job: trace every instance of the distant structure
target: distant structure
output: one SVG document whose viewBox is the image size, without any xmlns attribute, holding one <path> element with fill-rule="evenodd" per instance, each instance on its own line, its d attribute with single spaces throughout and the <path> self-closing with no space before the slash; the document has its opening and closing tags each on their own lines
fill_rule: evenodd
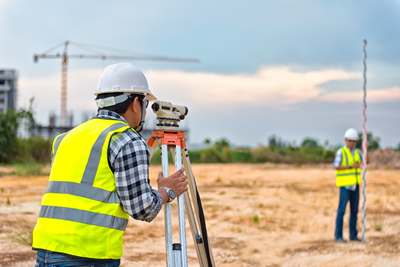
<svg viewBox="0 0 400 267">
<path fill-rule="evenodd" d="M 70 130 L 76 126 L 73 121 L 73 114 L 68 114 L 67 119 L 67 126 L 60 126 L 60 117 L 55 114 L 56 113 L 51 113 L 49 116 L 48 126 L 37 125 L 32 129 L 30 134 L 33 136 L 40 136 L 46 139 L 52 140 L 58 135 L 62 133 L 66 132 Z M 150 110 L 147 114 L 145 122 L 143 129 L 139 134 L 147 141 L 156 127 L 156 121 L 155 116 Z M 180 122 L 179 132 L 180 131 L 186 132 L 186 142 L 190 141 L 189 140 L 189 131 L 188 122 L 189 121 L 185 120 Z M 91 119 L 95 117 L 96 113 L 91 112 L 87 112 L 82 114 L 82 123 Z"/>
<path fill-rule="evenodd" d="M 8 110 L 6 109 L 16 110 L 17 106 L 17 73 L 15 69 L 0 69 L 0 111 L 5 112 Z"/>
<path fill-rule="evenodd" d="M 58 135 L 69 131 L 74 127 L 73 118 L 73 114 L 68 114 L 67 119 L 67 125 L 65 126 L 59 126 L 59 117 L 57 117 L 55 113 L 51 113 L 49 116 L 49 121 L 48 126 L 43 126 L 39 124 L 34 127 L 31 131 L 31 135 L 34 136 L 38 136 L 43 137 L 43 138 L 52 140 Z"/>
<path fill-rule="evenodd" d="M 73 125 L 73 114 L 68 114 L 67 119 L 68 125 L 63 127 L 64 126 L 58 126 L 60 118 L 54 113 L 49 114 L 49 121 L 48 126 L 36 125 L 31 131 L 31 135 L 36 136 L 40 136 L 47 139 L 53 139 L 60 134 L 68 131 L 77 125 Z M 154 114 L 148 112 L 146 118 L 145 123 L 143 129 L 140 134 L 146 142 L 149 139 L 156 127 L 156 120 Z M 179 130 L 180 131 L 186 132 L 186 137 L 185 139 L 187 143 L 189 140 L 189 132 L 190 132 L 187 121 L 181 121 L 180 125 Z M 83 113 L 82 118 L 82 123 L 91 119 L 95 117 L 95 113 L 86 112 L 88 113 Z"/>
</svg>

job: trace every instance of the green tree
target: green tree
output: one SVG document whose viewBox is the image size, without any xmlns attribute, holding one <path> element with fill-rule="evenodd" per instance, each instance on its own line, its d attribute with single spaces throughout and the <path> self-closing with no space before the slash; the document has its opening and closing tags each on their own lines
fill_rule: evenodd
<svg viewBox="0 0 400 267">
<path fill-rule="evenodd" d="M 274 135 L 270 136 L 268 139 L 269 147 L 272 148 L 278 147 L 277 137 Z"/>
<path fill-rule="evenodd" d="M 203 143 L 208 145 L 211 144 L 211 139 L 210 138 L 206 138 L 203 142 Z"/>
<path fill-rule="evenodd" d="M 0 162 L 8 163 L 10 160 L 10 156 L 17 151 L 17 138 L 18 130 L 20 123 L 23 118 L 30 117 L 30 115 L 27 111 L 23 110 L 17 112 L 13 110 L 8 110 L 5 113 L 0 111 Z"/>
<path fill-rule="evenodd" d="M 289 146 L 291 144 L 287 142 L 282 140 L 280 137 L 275 137 L 277 136 L 273 135 L 268 138 L 269 148 L 273 150 L 275 149 L 273 148 L 285 148 Z"/>
<path fill-rule="evenodd" d="M 215 147 L 218 147 L 216 148 L 221 149 L 225 147 L 230 147 L 230 145 L 229 141 L 224 138 L 221 139 L 215 142 Z"/>
<path fill-rule="evenodd" d="M 5 112 L 0 111 L 0 163 L 8 163 L 12 160 L 12 155 L 16 154 L 18 150 L 18 142 L 17 138 L 18 132 L 19 127 L 24 118 L 28 123 L 28 127 L 31 128 L 34 124 L 33 113 L 32 115 L 33 97 L 30 101 L 30 106 L 28 111 L 23 109 L 16 111 L 12 110 L 8 110 L 4 113 Z"/>
<path fill-rule="evenodd" d="M 374 136 L 376 137 L 374 137 L 372 132 L 367 133 L 367 139 L 369 146 L 368 145 L 368 150 L 374 150 L 380 148 L 380 137 Z M 362 143 L 363 133 L 360 132 L 359 134 L 358 132 L 359 138 L 358 142 L 357 140 L 356 148 L 361 149 L 362 147 Z"/>
<path fill-rule="evenodd" d="M 320 145 L 319 145 L 317 140 L 312 138 L 307 137 L 307 138 L 304 139 L 301 144 L 301 147 L 308 147 L 313 148 L 320 147 Z"/>
</svg>

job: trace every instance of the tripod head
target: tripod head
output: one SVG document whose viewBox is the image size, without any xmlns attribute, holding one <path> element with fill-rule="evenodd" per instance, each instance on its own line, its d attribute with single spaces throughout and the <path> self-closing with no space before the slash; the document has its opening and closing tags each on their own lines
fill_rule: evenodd
<svg viewBox="0 0 400 267">
<path fill-rule="evenodd" d="M 178 131 L 179 127 L 178 123 L 185 118 L 188 113 L 188 109 L 186 106 L 174 105 L 169 102 L 156 100 L 152 105 L 153 112 L 156 114 L 156 119 L 157 121 L 156 126 L 156 130 L 167 130 Z"/>
</svg>

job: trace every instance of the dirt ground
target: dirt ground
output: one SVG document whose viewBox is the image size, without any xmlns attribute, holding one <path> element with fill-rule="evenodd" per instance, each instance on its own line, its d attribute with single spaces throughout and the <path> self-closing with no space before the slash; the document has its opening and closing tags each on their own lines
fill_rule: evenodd
<svg viewBox="0 0 400 267">
<path fill-rule="evenodd" d="M 192 166 L 202 200 L 210 239 L 216 266 L 351 266 L 400 266 L 400 177 L 400 170 L 369 169 L 367 173 L 368 184 L 367 191 L 367 243 L 333 243 L 333 236 L 338 198 L 338 190 L 335 186 L 335 174 L 332 168 L 310 167 L 295 168 L 291 166 L 264 164 L 255 165 L 245 164 L 215 164 L 205 165 L 197 164 Z M 30 249 L 31 235 L 40 207 L 40 202 L 47 183 L 47 177 L 19 177 L 3 175 L 0 179 L 0 266 L 34 266 L 35 253 Z M 165 245 L 163 211 L 151 224 L 131 219 L 124 237 L 124 253 L 121 266 L 165 266 Z M 188 258 L 190 266 L 198 266 L 197 257 L 187 222 Z M 174 242 L 178 242 L 178 222 L 175 201 L 172 205 Z M 154 187 L 157 172 L 161 170 L 161 166 L 152 166 L 150 171 Z M 348 209 L 345 216 L 344 237 L 348 238 Z M 362 200 L 360 206 L 358 227 L 361 233 L 361 214 Z"/>
</svg>

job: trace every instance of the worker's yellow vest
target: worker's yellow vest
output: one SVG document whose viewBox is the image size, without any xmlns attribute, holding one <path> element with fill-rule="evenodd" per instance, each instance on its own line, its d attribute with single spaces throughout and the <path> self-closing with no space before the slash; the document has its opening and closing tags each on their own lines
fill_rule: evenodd
<svg viewBox="0 0 400 267">
<path fill-rule="evenodd" d="M 110 168 L 108 160 L 108 149 L 112 135 L 132 128 L 122 121 L 95 118 L 77 127 L 66 133 L 57 136 L 54 140 L 52 148 L 53 158 L 49 182 L 43 198 L 38 220 L 33 232 L 33 248 L 68 254 L 85 258 L 104 259 L 120 259 L 123 253 L 123 242 L 122 238 L 130 216 L 121 207 L 121 203 L 116 190 L 115 180 L 113 172 Z"/>
<path fill-rule="evenodd" d="M 357 184 L 360 185 L 361 183 L 361 168 L 351 168 L 353 169 L 337 170 L 336 171 L 336 183 L 337 187 L 350 186 Z M 350 151 L 347 147 L 343 147 L 340 149 L 342 153 L 342 161 L 340 166 L 351 166 L 356 162 L 357 162 L 361 163 L 361 159 L 359 153 L 357 149 L 355 149 L 354 154 L 354 158 Z"/>
</svg>

